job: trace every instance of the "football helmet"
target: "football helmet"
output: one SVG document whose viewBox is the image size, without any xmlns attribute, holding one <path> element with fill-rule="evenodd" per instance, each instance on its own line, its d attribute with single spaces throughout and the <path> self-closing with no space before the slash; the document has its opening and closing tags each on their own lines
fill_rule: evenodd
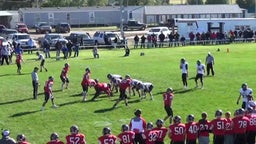
<svg viewBox="0 0 256 144">
<path fill-rule="evenodd" d="M 197 64 L 200 65 L 201 64 L 201 60 L 197 60 Z"/>
<path fill-rule="evenodd" d="M 48 79 L 50 80 L 54 80 L 54 77 L 53 76 L 49 76 Z"/>
<path fill-rule="evenodd" d="M 240 115 L 244 115 L 245 114 L 245 110 L 243 108 L 239 108 L 238 111 L 239 116 Z"/>
<path fill-rule="evenodd" d="M 26 138 L 24 134 L 18 134 L 16 139 L 17 139 L 18 142 L 21 142 L 26 140 Z"/>
<path fill-rule="evenodd" d="M 103 135 L 110 134 L 111 133 L 111 129 L 108 127 L 104 127 L 103 130 Z"/>
<path fill-rule="evenodd" d="M 149 130 L 153 129 L 153 123 L 152 122 L 148 122 L 147 125 L 147 129 Z"/>
<path fill-rule="evenodd" d="M 156 123 L 157 127 L 162 127 L 164 123 L 165 122 L 161 119 L 157 119 Z"/>
<path fill-rule="evenodd" d="M 129 126 L 126 124 L 124 124 L 121 126 L 122 132 L 127 131 L 129 130 Z"/>
<path fill-rule="evenodd" d="M 238 116 L 239 114 L 239 110 L 237 109 L 236 111 L 235 109 L 234 116 Z"/>
<path fill-rule="evenodd" d="M 142 110 L 138 109 L 134 112 L 135 116 L 140 116 L 142 112 L 140 111 Z"/>
<path fill-rule="evenodd" d="M 221 117 L 223 112 L 221 111 L 223 110 L 218 109 L 215 113 L 215 117 Z"/>
<path fill-rule="evenodd" d="M 112 79 L 112 75 L 111 74 L 107 74 L 107 78 L 110 79 Z"/>
<path fill-rule="evenodd" d="M 248 85 L 247 83 L 243 83 L 241 86 L 242 89 L 245 90 L 247 89 Z"/>
<path fill-rule="evenodd" d="M 187 117 L 187 122 L 193 122 L 194 120 L 194 115 L 193 114 L 189 114 Z"/>
<path fill-rule="evenodd" d="M 176 123 L 180 123 L 181 121 L 181 117 L 180 116 L 176 116 L 173 118 L 173 122 Z"/>
<path fill-rule="evenodd" d="M 57 140 L 59 137 L 59 135 L 55 132 L 50 135 L 50 140 Z"/>
<path fill-rule="evenodd" d="M 167 88 L 166 92 L 173 92 L 173 90 L 170 86 L 169 88 Z"/>
<path fill-rule="evenodd" d="M 85 70 L 86 72 L 90 72 L 90 68 L 88 66 Z"/>
<path fill-rule="evenodd" d="M 77 134 L 79 131 L 79 129 L 77 125 L 72 125 L 70 128 L 70 132 L 73 134 Z"/>
<path fill-rule="evenodd" d="M 185 62 L 185 58 L 181 58 L 180 62 L 183 63 Z"/>
<path fill-rule="evenodd" d="M 2 136 L 5 137 L 9 136 L 10 135 L 10 131 L 7 129 L 6 129 L 2 131 Z"/>
<path fill-rule="evenodd" d="M 205 119 L 207 118 L 208 114 L 205 112 L 204 111 L 201 115 L 202 118 Z"/>
<path fill-rule="evenodd" d="M 126 74 L 128 75 L 125 75 L 125 79 L 130 79 L 130 75 Z"/>
<path fill-rule="evenodd" d="M 95 83 L 98 83 L 100 81 L 98 79 L 94 79 Z"/>
<path fill-rule="evenodd" d="M 248 113 L 252 113 L 253 112 L 253 108 L 249 106 L 247 108 Z"/>
<path fill-rule="evenodd" d="M 64 64 L 65 67 L 69 67 L 69 64 L 67 63 Z"/>
</svg>

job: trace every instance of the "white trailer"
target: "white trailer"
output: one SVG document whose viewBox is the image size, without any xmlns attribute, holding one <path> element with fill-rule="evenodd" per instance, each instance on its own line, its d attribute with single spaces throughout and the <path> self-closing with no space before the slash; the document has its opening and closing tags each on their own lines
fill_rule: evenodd
<svg viewBox="0 0 256 144">
<path fill-rule="evenodd" d="M 177 30 L 180 35 L 180 36 L 184 36 L 187 40 L 189 37 L 189 33 L 191 32 L 195 33 L 194 34 L 198 32 L 200 33 L 209 31 L 214 32 L 229 32 L 230 30 L 235 31 L 233 30 L 240 31 L 240 30 L 243 31 L 249 29 L 256 31 L 256 18 L 212 18 L 208 19 L 175 19 L 175 23 L 177 27 Z"/>
</svg>

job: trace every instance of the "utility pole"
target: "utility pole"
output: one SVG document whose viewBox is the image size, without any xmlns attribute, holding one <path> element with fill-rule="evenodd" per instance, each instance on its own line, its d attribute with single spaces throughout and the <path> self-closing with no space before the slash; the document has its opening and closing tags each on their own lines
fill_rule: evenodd
<svg viewBox="0 0 256 144">
<path fill-rule="evenodd" d="M 120 30 L 122 38 L 124 38 L 124 32 L 123 28 L 124 20 L 124 9 L 123 0 L 120 0 L 120 16 L 121 14 L 120 19 Z"/>
</svg>

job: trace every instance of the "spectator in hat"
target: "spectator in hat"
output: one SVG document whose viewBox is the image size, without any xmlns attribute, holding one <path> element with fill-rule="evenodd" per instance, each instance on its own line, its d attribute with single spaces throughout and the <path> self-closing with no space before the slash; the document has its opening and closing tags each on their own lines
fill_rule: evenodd
<svg viewBox="0 0 256 144">
<path fill-rule="evenodd" d="M 6 129 L 7 130 L 3 130 L 2 133 L 2 139 L 0 139 L 0 144 L 16 144 L 16 141 L 12 138 L 10 136 L 10 131 Z"/>
</svg>

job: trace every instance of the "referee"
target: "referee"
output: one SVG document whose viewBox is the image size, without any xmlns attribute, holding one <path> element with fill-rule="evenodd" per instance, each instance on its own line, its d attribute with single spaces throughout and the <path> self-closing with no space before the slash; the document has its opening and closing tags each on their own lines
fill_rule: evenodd
<svg viewBox="0 0 256 144">
<path fill-rule="evenodd" d="M 208 54 L 206 57 L 206 62 L 207 76 L 209 76 L 211 70 L 212 77 L 213 75 L 214 77 L 215 72 L 214 74 L 214 70 L 213 66 L 215 61 L 214 62 L 214 57 L 213 56 L 209 51 Z"/>
</svg>

